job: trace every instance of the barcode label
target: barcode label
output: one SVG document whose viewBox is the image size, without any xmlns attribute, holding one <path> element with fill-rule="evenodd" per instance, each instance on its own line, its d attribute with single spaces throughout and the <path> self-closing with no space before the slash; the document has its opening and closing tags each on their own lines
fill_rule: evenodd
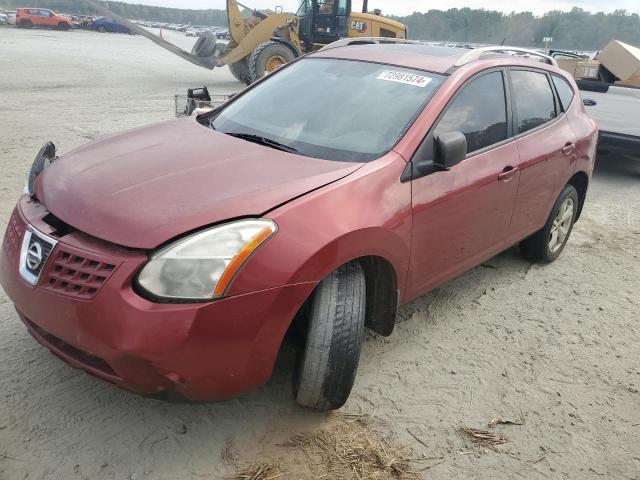
<svg viewBox="0 0 640 480">
<path fill-rule="evenodd" d="M 385 71 L 378 75 L 377 79 L 387 81 L 405 84 L 423 88 L 427 86 L 431 82 L 431 78 L 419 75 L 396 71 Z"/>
</svg>

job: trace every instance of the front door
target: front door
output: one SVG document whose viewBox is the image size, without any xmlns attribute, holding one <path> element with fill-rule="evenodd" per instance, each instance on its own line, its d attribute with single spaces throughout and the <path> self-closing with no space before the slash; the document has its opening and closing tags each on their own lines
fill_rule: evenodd
<svg viewBox="0 0 640 480">
<path fill-rule="evenodd" d="M 443 283 L 504 249 L 517 193 L 519 177 L 517 148 L 511 134 L 505 89 L 506 71 L 496 70 L 478 74 L 462 86 L 425 140 L 427 148 L 439 132 L 456 131 L 463 132 L 467 140 L 467 158 L 447 171 L 439 171 L 414 180 L 412 187 L 413 211 L 413 227 L 410 268 L 406 300 L 413 298 Z"/>
<path fill-rule="evenodd" d="M 56 20 L 55 20 L 53 12 L 49 10 L 42 9 L 38 11 L 40 12 L 39 13 L 41 25 L 49 26 L 52 27 L 57 26 Z"/>
</svg>

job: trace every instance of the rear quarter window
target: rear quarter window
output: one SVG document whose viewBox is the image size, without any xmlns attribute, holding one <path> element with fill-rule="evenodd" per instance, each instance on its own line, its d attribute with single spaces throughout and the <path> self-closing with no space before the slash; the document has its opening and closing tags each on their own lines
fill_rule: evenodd
<svg viewBox="0 0 640 480">
<path fill-rule="evenodd" d="M 517 133 L 522 133 L 536 128 L 554 119 L 557 115 L 554 95 L 546 73 L 527 70 L 511 70 L 511 79 L 514 93 L 516 117 L 517 117 Z"/>
<path fill-rule="evenodd" d="M 558 94 L 561 104 L 563 111 L 567 111 L 571 104 L 573 100 L 574 96 L 574 91 L 566 80 L 553 74 L 552 78 Z"/>
</svg>

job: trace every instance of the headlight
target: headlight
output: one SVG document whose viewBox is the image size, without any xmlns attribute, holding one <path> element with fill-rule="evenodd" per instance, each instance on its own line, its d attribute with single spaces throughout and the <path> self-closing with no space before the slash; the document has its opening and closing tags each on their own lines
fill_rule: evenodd
<svg viewBox="0 0 640 480">
<path fill-rule="evenodd" d="M 178 241 L 156 252 L 138 275 L 138 284 L 153 295 L 166 298 L 188 300 L 203 300 L 219 298 L 223 296 L 234 277 L 249 256 L 265 241 L 278 230 L 274 221 L 259 219 L 239 221 L 201 231 Z"/>
</svg>

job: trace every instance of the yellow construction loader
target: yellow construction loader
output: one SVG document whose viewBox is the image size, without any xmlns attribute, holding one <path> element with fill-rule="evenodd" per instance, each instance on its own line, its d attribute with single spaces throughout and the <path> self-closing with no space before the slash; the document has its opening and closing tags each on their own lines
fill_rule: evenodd
<svg viewBox="0 0 640 480">
<path fill-rule="evenodd" d="M 228 27 L 231 40 L 226 44 L 218 43 L 215 35 L 209 32 L 199 38 L 190 53 L 183 50 L 141 27 L 115 14 L 93 0 L 84 0 L 102 14 L 109 16 L 164 48 L 192 63 L 210 69 L 227 65 L 237 79 L 249 84 L 303 54 L 317 50 L 328 44 L 343 38 L 366 37 L 407 38 L 407 28 L 403 24 L 383 16 L 379 10 L 368 14 L 368 0 L 363 0 L 363 13 L 352 11 L 351 0 L 303 0 L 296 14 L 285 13 L 281 7 L 276 7 L 275 12 L 265 12 L 251 9 L 235 0 L 227 0 Z M 243 15 L 240 8 L 253 12 L 250 16 Z"/>
</svg>

